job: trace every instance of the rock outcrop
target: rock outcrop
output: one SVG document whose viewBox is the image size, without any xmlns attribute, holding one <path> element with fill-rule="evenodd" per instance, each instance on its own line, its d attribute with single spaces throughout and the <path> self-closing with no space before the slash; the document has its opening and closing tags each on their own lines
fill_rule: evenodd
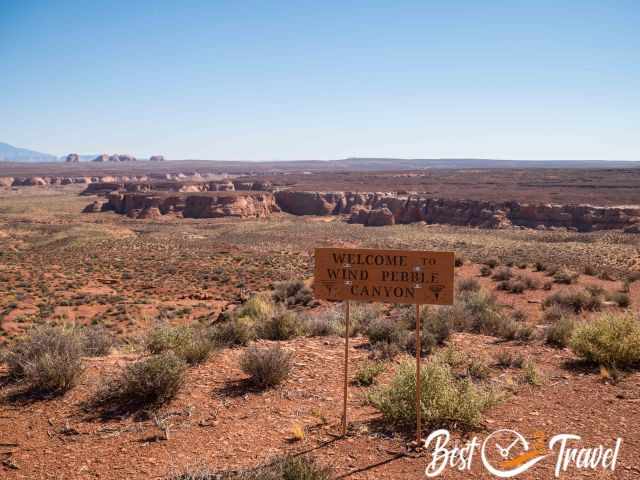
<svg viewBox="0 0 640 480">
<path fill-rule="evenodd" d="M 71 153 L 66 156 L 65 162 L 70 163 L 78 163 L 80 162 L 80 158 L 78 154 L 76 153 Z"/>
<path fill-rule="evenodd" d="M 154 155 L 149 158 L 150 161 L 163 161 L 165 160 L 164 156 L 160 155 Z"/>
<path fill-rule="evenodd" d="M 392 223 L 385 209 L 391 213 L 394 223 L 404 224 L 420 222 L 435 224 L 446 224 L 498 229 L 516 226 L 529 228 L 548 227 L 564 228 L 582 231 L 617 229 L 624 229 L 640 222 L 640 206 L 620 207 L 603 207 L 584 205 L 523 204 L 517 202 L 492 202 L 472 200 L 449 200 L 410 195 L 402 196 L 386 193 L 311 192 L 280 191 L 275 194 L 276 201 L 282 211 L 297 215 L 349 215 L 349 222 L 367 225 L 377 225 L 384 222 Z"/>
<path fill-rule="evenodd" d="M 99 155 L 91 161 L 96 162 L 105 162 L 109 161 L 110 158 L 108 154 L 103 154 Z"/>
<path fill-rule="evenodd" d="M 13 186 L 15 179 L 12 177 L 0 177 L 0 187 L 3 188 L 10 188 Z"/>
<path fill-rule="evenodd" d="M 215 193 L 210 192 L 200 193 L 180 193 L 176 194 L 158 193 L 153 192 L 148 194 L 125 192 L 110 192 L 107 196 L 108 200 L 101 210 L 112 210 L 118 213 L 134 218 L 157 218 L 172 213 L 188 218 L 250 217 L 259 218 L 266 217 L 272 213 L 279 210 L 272 195 L 268 193 L 246 193 L 240 194 L 231 192 Z"/>
</svg>

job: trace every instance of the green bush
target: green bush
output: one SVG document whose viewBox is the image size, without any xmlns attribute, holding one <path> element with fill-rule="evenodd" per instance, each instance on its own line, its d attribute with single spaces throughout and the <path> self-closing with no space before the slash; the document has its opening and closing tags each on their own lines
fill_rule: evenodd
<svg viewBox="0 0 640 480">
<path fill-rule="evenodd" d="M 250 381 L 257 387 L 262 389 L 275 386 L 282 382 L 288 375 L 290 371 L 292 355 L 279 347 L 275 346 L 260 348 L 254 346 L 248 348 L 242 355 L 240 359 L 240 365 L 243 372 L 250 376 Z"/>
<path fill-rule="evenodd" d="M 172 351 L 168 351 L 133 363 L 124 368 L 120 375 L 107 381 L 98 393 L 95 404 L 111 409 L 118 409 L 128 407 L 135 407 L 158 406 L 167 402 L 173 398 L 183 383 L 187 364 Z"/>
<path fill-rule="evenodd" d="M 616 314 L 608 313 L 602 315 L 597 319 L 576 328 L 569 342 L 571 348 L 575 354 L 586 361 L 610 367 L 624 368 L 634 366 L 640 363 L 640 322 L 630 313 Z"/>
<path fill-rule="evenodd" d="M 361 365 L 357 371 L 355 375 L 355 384 L 362 386 L 370 386 L 374 384 L 377 378 L 384 370 L 384 364 L 380 362 L 370 362 L 368 361 Z"/>
<path fill-rule="evenodd" d="M 30 391 L 46 394 L 61 394 L 70 389 L 76 382 L 82 372 L 82 363 L 81 359 L 84 352 L 84 339 L 77 329 L 45 326 L 33 329 L 26 338 L 17 341 L 3 357 L 8 369 L 9 378 L 23 382 Z"/>
<path fill-rule="evenodd" d="M 425 427 L 433 428 L 448 425 L 456 425 L 466 427 L 476 427 L 480 424 L 482 411 L 497 401 L 494 392 L 477 387 L 470 380 L 457 378 L 449 365 L 437 359 L 425 362 L 421 371 L 421 412 Z M 411 361 L 405 361 L 399 365 L 390 385 L 378 388 L 368 395 L 368 401 L 382 413 L 383 421 L 390 425 L 402 428 L 412 428 L 415 424 L 416 408 L 415 404 L 416 386 L 415 363 Z"/>
<path fill-rule="evenodd" d="M 303 328 L 296 315 L 288 310 L 283 312 L 279 312 L 270 319 L 260 324 L 256 328 L 258 338 L 273 340 L 287 340 L 301 335 Z"/>
<path fill-rule="evenodd" d="M 455 257 L 454 264 L 455 267 L 460 267 L 464 265 L 465 260 L 464 256 L 460 255 L 456 255 Z"/>
<path fill-rule="evenodd" d="M 570 316 L 562 316 L 553 324 L 547 329 L 546 336 L 546 343 L 555 347 L 564 348 L 568 346 L 571 337 L 575 328 L 575 322 Z"/>
</svg>

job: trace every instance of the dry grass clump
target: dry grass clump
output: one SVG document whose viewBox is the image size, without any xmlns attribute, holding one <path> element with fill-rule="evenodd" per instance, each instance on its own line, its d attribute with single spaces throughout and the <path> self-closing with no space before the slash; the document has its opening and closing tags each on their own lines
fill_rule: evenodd
<svg viewBox="0 0 640 480">
<path fill-rule="evenodd" d="M 45 394 L 62 394 L 71 388 L 76 382 L 82 371 L 82 365 L 81 358 L 84 352 L 84 339 L 78 329 L 45 326 L 33 329 L 26 338 L 18 341 L 8 350 L 3 359 L 8 368 L 8 373 L 11 378 L 24 384 L 30 392 Z"/>
<path fill-rule="evenodd" d="M 257 337 L 259 338 L 271 340 L 287 340 L 298 336 L 303 333 L 303 327 L 297 316 L 293 312 L 287 311 L 280 311 L 268 320 L 256 326 Z"/>
<path fill-rule="evenodd" d="M 160 354 L 143 359 L 130 364 L 123 369 L 120 375 L 107 380 L 99 391 L 93 403 L 96 407 L 116 411 L 137 408 L 158 406 L 167 402 L 173 398 L 184 381 L 184 375 L 187 367 L 186 362 L 172 351 L 167 351 Z"/>
<path fill-rule="evenodd" d="M 630 306 L 631 301 L 630 297 L 627 293 L 621 292 L 611 292 L 606 295 L 607 300 L 615 303 L 621 308 L 626 308 Z"/>
<path fill-rule="evenodd" d="M 150 353 L 155 354 L 171 351 L 191 365 L 197 364 L 205 362 L 215 347 L 215 344 L 211 337 L 209 332 L 202 328 L 187 326 L 179 326 L 173 327 L 168 325 L 164 325 L 152 330 L 149 334 L 146 341 L 146 346 Z"/>
<path fill-rule="evenodd" d="M 573 318 L 567 315 L 563 315 L 546 330 L 546 343 L 554 347 L 563 348 L 567 347 L 576 326 L 576 324 Z"/>
<path fill-rule="evenodd" d="M 482 265 L 480 268 L 480 275 L 483 277 L 487 277 L 491 275 L 493 271 L 493 269 L 487 265 Z"/>
<path fill-rule="evenodd" d="M 565 268 L 561 268 L 553 274 L 553 280 L 555 283 L 568 285 L 574 283 L 578 280 L 579 276 L 577 273 Z"/>
<path fill-rule="evenodd" d="M 250 382 L 257 387 L 263 389 L 275 386 L 282 382 L 290 374 L 292 354 L 287 352 L 278 346 L 273 346 L 262 348 L 258 348 L 253 346 L 244 351 L 240 359 L 240 365 L 243 372 L 250 376 Z"/>
<path fill-rule="evenodd" d="M 266 465 L 248 470 L 238 471 L 225 471 L 227 472 L 214 471 L 205 467 L 199 467 L 187 470 L 171 477 L 170 480 L 329 480 L 334 477 L 332 470 L 319 464 L 313 459 L 307 456 L 288 456 L 269 461 Z"/>
<path fill-rule="evenodd" d="M 94 325 L 86 328 L 82 333 L 83 335 L 83 351 L 86 356 L 94 357 L 107 356 L 114 344 L 114 337 L 109 331 L 102 326 L 98 325 Z"/>
<path fill-rule="evenodd" d="M 495 270 L 491 278 L 497 281 L 506 281 L 510 280 L 513 276 L 513 273 L 510 267 L 500 267 Z"/>
<path fill-rule="evenodd" d="M 553 294 L 546 298 L 543 303 L 543 307 L 546 309 L 555 305 L 578 314 L 583 311 L 599 311 L 602 307 L 603 300 L 600 295 L 592 293 L 585 289 L 582 291 L 560 291 Z"/>
<path fill-rule="evenodd" d="M 496 268 L 500 263 L 500 261 L 496 258 L 488 258 L 483 264 L 492 269 Z"/>
<path fill-rule="evenodd" d="M 608 313 L 602 314 L 599 318 L 587 323 L 583 324 L 576 328 L 570 340 L 569 344 L 574 353 L 585 361 L 609 367 L 622 368 L 637 366 L 640 362 L 640 323 L 634 314 L 627 312 L 618 314 Z"/>
<path fill-rule="evenodd" d="M 481 288 L 480 284 L 477 279 L 473 278 L 464 278 L 459 280 L 456 284 L 456 289 L 457 287 L 458 292 L 472 292 L 479 291 Z"/>
<path fill-rule="evenodd" d="M 328 336 L 337 334 L 339 331 L 341 313 L 338 308 L 332 307 L 318 314 L 303 316 L 303 328 L 307 335 L 312 336 Z"/>
<path fill-rule="evenodd" d="M 421 370 L 421 412 L 425 427 L 435 427 L 455 425 L 465 428 L 477 427 L 480 423 L 482 412 L 497 401 L 497 397 L 493 391 L 477 386 L 469 380 L 459 378 L 453 371 L 450 365 L 438 358 L 434 358 L 424 364 Z M 382 413 L 383 421 L 389 425 L 401 428 L 412 428 L 415 424 L 416 407 L 415 402 L 416 388 L 415 363 L 408 359 L 399 365 L 390 384 L 376 389 L 368 395 L 368 401 Z"/>
<path fill-rule="evenodd" d="M 307 306 L 313 302 L 313 292 L 300 280 L 295 280 L 293 281 L 279 282 L 275 284 L 273 294 L 273 300 L 276 302 L 281 303 L 287 306 Z"/>
<path fill-rule="evenodd" d="M 524 357 L 520 354 L 514 354 L 506 350 L 501 350 L 496 357 L 496 363 L 498 367 L 503 368 L 522 368 L 525 361 Z"/>
<path fill-rule="evenodd" d="M 232 346 L 246 346 L 251 341 L 256 339 L 255 322 L 248 317 L 232 317 L 231 319 L 214 325 L 210 333 L 212 339 L 217 345 Z"/>
</svg>

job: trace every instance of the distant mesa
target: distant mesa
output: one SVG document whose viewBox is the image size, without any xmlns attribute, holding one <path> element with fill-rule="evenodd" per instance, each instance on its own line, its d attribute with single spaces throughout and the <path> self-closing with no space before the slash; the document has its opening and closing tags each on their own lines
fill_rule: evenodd
<svg viewBox="0 0 640 480">
<path fill-rule="evenodd" d="M 165 159 L 163 155 L 154 155 L 149 158 L 150 161 L 164 161 Z"/>
<path fill-rule="evenodd" d="M 67 155 L 65 159 L 65 162 L 70 163 L 78 163 L 80 162 L 80 158 L 78 154 L 76 153 L 71 153 Z"/>
<path fill-rule="evenodd" d="M 107 154 L 103 154 L 99 155 L 91 161 L 96 162 L 105 162 L 109 161 L 109 155 Z"/>
<path fill-rule="evenodd" d="M 132 156 L 133 155 L 114 154 L 109 157 L 109 161 L 112 162 L 124 162 L 137 161 L 136 157 Z"/>
</svg>

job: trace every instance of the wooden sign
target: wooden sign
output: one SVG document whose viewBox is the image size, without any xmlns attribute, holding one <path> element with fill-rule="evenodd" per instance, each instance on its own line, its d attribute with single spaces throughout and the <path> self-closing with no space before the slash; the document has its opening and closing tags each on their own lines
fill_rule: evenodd
<svg viewBox="0 0 640 480">
<path fill-rule="evenodd" d="M 315 248 L 315 259 L 314 293 L 317 298 L 329 300 L 350 300 L 402 304 L 424 304 L 449 305 L 453 304 L 454 286 L 454 252 L 446 252 L 331 248 Z"/>
</svg>

